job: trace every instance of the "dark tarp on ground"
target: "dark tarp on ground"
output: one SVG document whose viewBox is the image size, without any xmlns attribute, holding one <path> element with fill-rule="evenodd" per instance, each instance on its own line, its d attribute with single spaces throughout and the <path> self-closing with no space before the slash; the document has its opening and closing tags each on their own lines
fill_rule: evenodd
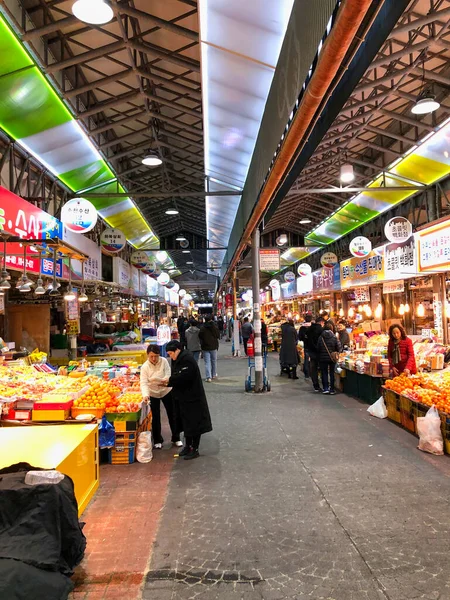
<svg viewBox="0 0 450 600">
<path fill-rule="evenodd" d="M 72 480 L 66 476 L 60 483 L 32 486 L 25 484 L 26 470 L 40 470 L 26 465 L 15 465 L 0 472 L 0 599 L 5 600 L 28 599 L 63 600 L 73 586 L 69 579 L 74 569 L 82 560 L 86 545 L 86 540 L 78 520 L 78 509 Z M 18 587 L 20 581 L 27 581 L 33 592 L 26 596 Z M 5 577 L 3 572 L 14 564 L 15 578 Z"/>
</svg>

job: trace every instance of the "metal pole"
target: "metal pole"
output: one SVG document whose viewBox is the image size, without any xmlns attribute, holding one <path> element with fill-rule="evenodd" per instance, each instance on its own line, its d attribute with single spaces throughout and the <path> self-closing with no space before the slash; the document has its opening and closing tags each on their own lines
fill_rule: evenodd
<svg viewBox="0 0 450 600">
<path fill-rule="evenodd" d="M 238 357 L 240 356 L 240 341 L 239 322 L 237 314 L 237 285 L 238 287 L 237 273 L 236 268 L 233 272 L 233 278 L 232 282 L 233 286 L 233 345 L 232 343 L 233 356 Z"/>
<path fill-rule="evenodd" d="M 259 393 L 263 391 L 263 365 L 262 348 L 261 331 L 260 298 L 260 259 L 259 255 L 260 245 L 260 232 L 257 226 L 252 236 L 252 246 L 251 250 L 252 264 L 252 278 L 253 300 L 253 318 L 254 340 L 255 366 L 255 393 Z"/>
</svg>

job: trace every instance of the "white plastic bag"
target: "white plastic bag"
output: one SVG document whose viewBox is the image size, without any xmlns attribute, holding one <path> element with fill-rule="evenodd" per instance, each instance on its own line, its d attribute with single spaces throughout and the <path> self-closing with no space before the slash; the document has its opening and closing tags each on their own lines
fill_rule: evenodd
<svg viewBox="0 0 450 600">
<path fill-rule="evenodd" d="M 383 396 L 380 396 L 380 397 L 375 403 L 370 406 L 367 410 L 372 416 L 382 419 L 387 418 L 387 411 Z"/>
<path fill-rule="evenodd" d="M 150 431 L 146 431 L 140 433 L 138 437 L 137 444 L 136 458 L 138 462 L 143 463 L 147 463 L 151 461 L 153 457 L 152 450 L 152 435 Z"/>
<path fill-rule="evenodd" d="M 426 413 L 425 417 L 417 417 L 417 429 L 420 438 L 418 448 L 423 451 L 438 455 L 443 455 L 443 440 L 441 430 L 441 420 L 438 412 L 434 405 Z"/>
</svg>

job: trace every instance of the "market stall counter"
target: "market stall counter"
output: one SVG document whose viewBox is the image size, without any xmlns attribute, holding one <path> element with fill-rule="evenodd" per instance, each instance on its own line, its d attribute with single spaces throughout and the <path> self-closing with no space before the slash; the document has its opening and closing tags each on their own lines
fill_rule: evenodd
<svg viewBox="0 0 450 600">
<path fill-rule="evenodd" d="M 17 463 L 24 462 L 36 467 L 47 469 L 55 469 L 70 477 L 74 481 L 75 492 L 80 516 L 83 512 L 99 486 L 98 431 L 98 424 L 35 426 L 0 427 L 0 468 L 4 468 Z"/>
</svg>

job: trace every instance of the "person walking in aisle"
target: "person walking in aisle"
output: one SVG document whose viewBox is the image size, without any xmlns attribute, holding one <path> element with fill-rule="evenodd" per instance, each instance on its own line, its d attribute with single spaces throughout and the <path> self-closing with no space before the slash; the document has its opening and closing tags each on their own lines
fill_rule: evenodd
<svg viewBox="0 0 450 600">
<path fill-rule="evenodd" d="M 309 328 L 306 335 L 305 347 L 308 353 L 309 361 L 309 371 L 315 393 L 321 391 L 319 383 L 318 373 L 319 365 L 319 358 L 318 341 L 323 331 L 324 319 L 320 316 L 318 316 L 313 324 Z"/>
<path fill-rule="evenodd" d="M 171 370 L 168 362 L 165 358 L 160 356 L 160 347 L 156 345 L 152 344 L 147 347 L 147 360 L 141 368 L 140 379 L 141 392 L 145 402 L 150 403 L 152 414 L 152 433 L 154 448 L 161 449 L 164 441 L 161 432 L 161 400 L 164 405 L 167 415 L 172 435 L 172 443 L 179 448 L 183 445 L 180 439 L 180 433 L 178 429 L 178 425 L 175 418 L 173 400 L 170 386 L 165 388 L 160 386 L 161 381 L 165 380 L 170 376 Z"/>
<path fill-rule="evenodd" d="M 339 353 L 341 350 L 341 345 L 338 339 L 334 333 L 334 327 L 330 322 L 326 322 L 324 329 L 318 341 L 319 357 L 323 389 L 323 394 L 328 394 L 335 395 L 334 383 L 335 381 L 335 369 L 336 361 L 333 359 L 334 353 Z"/>
<path fill-rule="evenodd" d="M 245 317 L 242 326 L 241 331 L 244 348 L 245 355 L 247 355 L 247 347 L 248 341 L 253 333 L 253 327 L 251 323 L 249 321 L 248 317 Z"/>
<path fill-rule="evenodd" d="M 261 320 L 261 337 L 262 351 L 263 357 L 266 353 L 267 355 L 268 341 L 268 331 L 267 326 L 264 320 Z"/>
<path fill-rule="evenodd" d="M 298 340 L 298 336 L 292 319 L 290 319 L 281 326 L 281 345 L 279 358 L 281 369 L 281 373 L 287 369 L 289 378 L 298 379 L 297 372 L 298 360 L 297 344 Z"/>
<path fill-rule="evenodd" d="M 224 334 L 224 331 L 225 323 L 223 318 L 222 315 L 219 315 L 217 319 L 217 326 L 219 331 L 220 337 L 220 339 L 222 339 Z"/>
<path fill-rule="evenodd" d="M 309 357 L 308 350 L 305 345 L 307 334 L 312 322 L 312 315 L 307 314 L 305 317 L 304 322 L 300 328 L 298 336 L 299 341 L 303 343 L 304 351 L 304 356 L 303 371 L 305 379 L 309 379 Z"/>
<path fill-rule="evenodd" d="M 178 455 L 187 460 L 196 459 L 199 455 L 199 447 L 201 435 L 212 431 L 212 424 L 208 405 L 198 364 L 190 352 L 181 348 L 181 344 L 177 340 L 172 340 L 167 345 L 167 352 L 172 361 L 170 378 L 163 381 L 162 385 L 171 387 L 175 405 L 181 421 L 180 429 L 184 431 L 185 445 Z"/>
<path fill-rule="evenodd" d="M 200 332 L 197 322 L 193 319 L 191 319 L 189 328 L 187 329 L 185 334 L 186 340 L 186 347 L 193 355 L 198 364 L 200 356 L 201 350 L 201 345 L 199 336 Z"/>
<path fill-rule="evenodd" d="M 199 336 L 202 351 L 204 356 L 206 375 L 206 381 L 211 382 L 213 378 L 217 378 L 217 353 L 219 345 L 219 332 L 210 315 L 207 315 L 205 325 L 200 329 Z"/>
</svg>

